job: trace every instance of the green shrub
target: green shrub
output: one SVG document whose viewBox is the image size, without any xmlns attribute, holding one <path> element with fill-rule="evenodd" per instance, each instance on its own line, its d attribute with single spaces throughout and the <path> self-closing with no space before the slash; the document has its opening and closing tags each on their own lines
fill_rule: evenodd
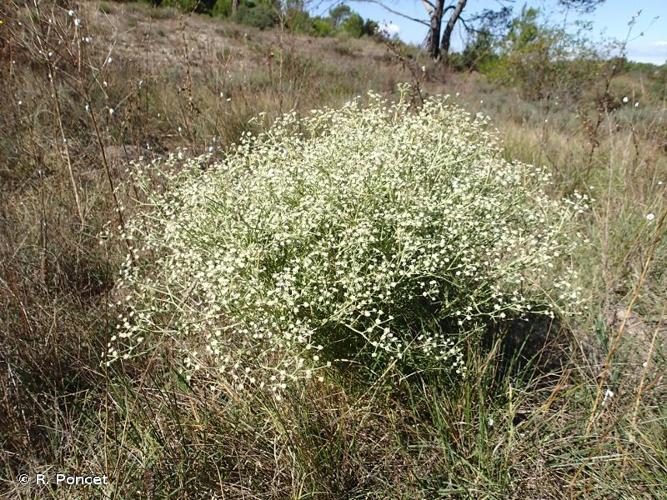
<svg viewBox="0 0 667 500">
<path fill-rule="evenodd" d="M 496 60 L 497 56 L 494 52 L 494 42 L 492 34 L 488 31 L 480 30 L 474 34 L 473 38 L 465 47 L 461 54 L 453 54 L 449 61 L 451 65 L 459 70 L 481 70 L 488 69 Z"/>
<path fill-rule="evenodd" d="M 494 136 L 486 130 L 486 121 L 447 104 L 446 98 L 433 98 L 415 113 L 402 101 L 393 105 L 372 94 L 368 107 L 353 101 L 339 110 L 314 111 L 307 119 L 288 114 L 258 138 L 247 135 L 225 159 L 216 162 L 206 157 L 183 160 L 173 157 L 161 165 L 161 170 L 175 168 L 170 190 L 160 197 L 147 191 L 152 212 L 134 221 L 130 237 L 137 242 L 137 258 L 143 254 L 151 258 L 126 267 L 120 287 L 128 293 L 121 305 L 121 328 L 109 347 L 111 359 L 132 356 L 156 347 L 160 338 L 172 339 L 186 354 L 185 368 L 215 367 L 221 380 L 238 387 L 268 389 L 278 394 L 293 381 L 319 375 L 329 364 L 352 360 L 372 370 L 383 370 L 394 363 L 401 370 L 447 369 L 463 372 L 459 340 L 494 323 L 535 314 L 553 315 L 558 307 L 571 305 L 578 296 L 561 256 L 569 255 L 574 244 L 569 229 L 574 214 L 583 209 L 579 202 L 554 200 L 544 194 L 549 176 L 533 166 L 502 161 Z"/>
<path fill-rule="evenodd" d="M 364 33 L 364 20 L 358 13 L 353 13 L 345 19 L 341 26 L 341 31 L 346 34 L 352 37 L 356 38 L 360 38 Z"/>
<path fill-rule="evenodd" d="M 308 13 L 300 9 L 287 9 L 285 22 L 288 29 L 295 33 L 314 34 L 313 20 Z"/>
<path fill-rule="evenodd" d="M 332 36 L 335 30 L 334 27 L 329 19 L 318 17 L 312 19 L 313 25 L 313 30 L 315 35 L 322 37 Z"/>
<path fill-rule="evenodd" d="M 232 0 L 217 0 L 213 6 L 211 11 L 211 15 L 218 17 L 230 17 L 232 14 Z"/>
<path fill-rule="evenodd" d="M 605 79 L 606 65 L 613 62 L 602 56 L 602 48 L 588 40 L 585 26 L 579 27 L 579 32 L 571 33 L 563 29 L 539 23 L 539 10 L 524 7 L 520 16 L 513 20 L 508 34 L 500 46 L 499 54 L 492 53 L 480 60 L 479 69 L 497 82 L 516 87 L 525 99 L 534 100 L 558 98 L 572 102 L 579 101 L 585 89 L 592 89 L 598 84 L 603 87 Z M 482 38 L 478 38 L 481 45 L 475 49 L 483 48 L 488 43 Z"/>
<path fill-rule="evenodd" d="M 276 10 L 272 7 L 264 4 L 258 4 L 254 6 L 251 6 L 243 4 L 238 7 L 236 14 L 234 18 L 237 22 L 263 30 L 277 25 L 279 20 Z"/>
<path fill-rule="evenodd" d="M 380 26 L 375 20 L 368 19 L 364 22 L 363 29 L 363 34 L 369 36 L 377 36 L 380 32 Z"/>
</svg>

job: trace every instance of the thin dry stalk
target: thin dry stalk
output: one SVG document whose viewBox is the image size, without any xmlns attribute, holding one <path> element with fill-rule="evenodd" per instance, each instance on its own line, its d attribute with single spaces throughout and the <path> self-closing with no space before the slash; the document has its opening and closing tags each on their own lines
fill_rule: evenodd
<svg viewBox="0 0 667 500">
<path fill-rule="evenodd" d="M 412 83 L 411 89 L 413 96 L 413 100 L 417 100 L 420 106 L 424 104 L 424 97 L 422 91 L 422 84 L 426 74 L 426 67 L 418 68 L 416 62 L 410 60 L 401 53 L 400 46 L 394 42 L 389 40 L 384 43 L 387 48 L 401 64 L 403 68 L 408 70 L 412 79 L 411 83 Z"/>
<path fill-rule="evenodd" d="M 593 426 L 598 417 L 597 411 L 602 400 L 603 394 L 603 389 L 610 375 L 613 358 L 620 344 L 626 330 L 627 321 L 631 316 L 635 304 L 638 298 L 651 266 L 655 253 L 657 247 L 663 235 L 663 230 L 667 216 L 667 208 L 660 217 L 656 226 L 653 240 L 650 246 L 638 280 L 634 288 L 617 333 L 615 337 L 613 337 L 601 370 L 598 376 L 596 395 L 586 429 L 586 433 L 590 434 Z"/>
<path fill-rule="evenodd" d="M 646 380 L 649 366 L 655 349 L 657 336 L 662 327 L 664 317 L 667 310 L 667 303 L 664 304 L 659 321 L 654 330 L 649 348 L 646 356 L 646 360 L 643 364 L 642 372 L 632 413 L 631 422 L 632 427 L 636 429 L 637 427 L 637 417 L 638 419 L 639 408 L 645 388 Z"/>
<path fill-rule="evenodd" d="M 74 197 L 77 210 L 81 225 L 82 228 L 85 222 L 76 183 L 74 176 L 67 138 L 63 127 L 61 110 L 57 91 L 55 87 L 53 75 L 50 62 L 49 63 L 49 80 L 52 93 L 52 98 L 56 114 L 56 120 L 59 130 L 62 147 L 62 153 L 66 161 L 70 183 Z"/>
<path fill-rule="evenodd" d="M 116 189 L 111 172 L 111 169 L 107 157 L 103 141 L 97 121 L 95 117 L 95 113 L 91 105 L 92 104 L 89 97 L 87 95 L 87 102 L 90 110 L 89 114 L 94 128 L 96 138 L 102 159 L 105 172 L 109 186 L 112 199 L 118 219 L 120 229 L 124 240 L 128 249 L 130 257 L 133 263 L 135 262 L 133 247 L 127 233 L 122 208 L 116 193 Z"/>
<path fill-rule="evenodd" d="M 45 44 L 49 34 L 44 32 L 44 28 L 37 29 L 34 20 L 31 20 L 33 32 L 36 36 L 36 41 L 39 45 L 38 49 L 40 54 L 42 54 L 47 65 L 49 86 L 51 91 L 51 97 L 54 107 L 56 121 L 60 137 L 61 151 L 66 163 L 71 187 L 73 193 L 77 211 L 81 226 L 83 228 L 85 221 L 76 183 L 73 171 L 72 163 L 68 143 L 63 124 L 61 107 L 58 92 L 55 83 L 55 75 L 53 62 L 50 56 L 51 52 Z M 38 19 L 42 19 L 42 13 L 38 2 L 35 2 L 35 6 L 38 17 Z M 51 18 L 55 18 L 52 12 Z"/>
</svg>

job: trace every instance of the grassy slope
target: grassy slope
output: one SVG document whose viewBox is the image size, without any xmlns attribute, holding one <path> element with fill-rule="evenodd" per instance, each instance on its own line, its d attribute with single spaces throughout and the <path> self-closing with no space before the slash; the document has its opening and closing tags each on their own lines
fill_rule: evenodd
<svg viewBox="0 0 667 500">
<path fill-rule="evenodd" d="M 449 496 L 554 498 L 568 496 L 640 498 L 659 495 L 667 479 L 664 360 L 667 249 L 659 215 L 664 213 L 667 164 L 664 147 L 664 103 L 644 88 L 646 82 L 623 75 L 614 85 L 640 99 L 640 108 L 623 108 L 604 121 L 596 138 L 586 135 L 575 109 L 525 102 L 512 90 L 497 88 L 476 75 L 451 75 L 396 54 L 374 41 L 299 38 L 143 6 L 87 3 L 80 6 L 85 34 L 94 38 L 79 67 L 77 52 L 67 56 L 54 32 L 41 32 L 44 42 L 55 48 L 60 68 L 50 88 L 44 56 L 26 49 L 39 43 L 6 22 L 0 47 L 0 68 L 3 83 L 0 147 L 0 331 L 0 409 L 3 488 L 13 495 L 88 496 L 89 490 L 38 490 L 15 483 L 18 472 L 104 472 L 111 478 L 107 494 L 197 498 L 209 490 L 233 497 L 444 497 Z M 578 258 L 591 307 L 570 332 L 550 330 L 547 345 L 530 345 L 540 356 L 518 368 L 507 365 L 518 356 L 510 343 L 495 342 L 469 360 L 470 379 L 454 389 L 444 381 L 396 384 L 384 379 L 370 387 L 354 382 L 354 374 L 340 374 L 297 390 L 283 403 L 261 399 L 234 401 L 184 384 L 171 369 L 175 360 L 159 358 L 106 371 L 99 365 L 114 322 L 106 307 L 123 250 L 121 243 L 99 246 L 97 237 L 111 219 L 118 224 L 108 180 L 112 180 L 126 215 L 135 209 L 128 200 L 127 159 L 162 154 L 180 147 L 221 152 L 244 131 L 265 126 L 249 119 L 263 111 L 269 119 L 282 112 L 338 104 L 365 91 L 394 92 L 396 83 L 417 78 L 425 92 L 445 92 L 472 110 L 489 113 L 505 142 L 508 157 L 549 165 L 555 176 L 557 193 L 589 189 L 597 201 L 581 237 L 590 240 L 589 250 Z M 24 12 L 3 12 L 4 20 L 18 15 L 27 31 L 38 28 Z M 608 389 L 615 393 L 590 418 L 596 397 Z M 596 379 L 610 350 L 615 351 L 606 376 Z M 65 20 L 67 11 L 45 9 L 41 15 Z M 89 102 L 96 122 L 84 107 Z"/>
</svg>

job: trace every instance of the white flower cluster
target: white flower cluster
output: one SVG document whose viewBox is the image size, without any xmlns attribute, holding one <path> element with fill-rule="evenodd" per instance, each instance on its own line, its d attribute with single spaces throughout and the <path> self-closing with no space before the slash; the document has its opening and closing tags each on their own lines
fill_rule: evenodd
<svg viewBox="0 0 667 500">
<path fill-rule="evenodd" d="M 138 264 L 127 262 L 120 285 L 128 295 L 119 305 L 119 329 L 109 346 L 110 360 L 142 353 L 166 335 L 183 349 L 188 371 L 214 366 L 226 382 L 237 388 L 262 388 L 279 393 L 294 380 L 323 376 L 322 369 L 345 358 L 377 369 L 393 364 L 414 370 L 435 367 L 464 371 L 458 339 L 493 322 L 553 312 L 578 300 L 565 259 L 575 245 L 570 222 L 587 202 L 580 195 L 567 203 L 551 199 L 544 193 L 550 177 L 535 166 L 505 162 L 483 116 L 472 116 L 441 97 L 429 100 L 418 110 L 371 95 L 366 106 L 355 100 L 338 110 L 315 111 L 306 119 L 287 114 L 264 134 L 246 137 L 218 164 L 206 156 L 190 159 L 171 158 L 158 165 L 162 172 L 176 168 L 165 195 L 149 195 L 149 210 L 133 222 L 130 237 L 137 245 Z"/>
</svg>

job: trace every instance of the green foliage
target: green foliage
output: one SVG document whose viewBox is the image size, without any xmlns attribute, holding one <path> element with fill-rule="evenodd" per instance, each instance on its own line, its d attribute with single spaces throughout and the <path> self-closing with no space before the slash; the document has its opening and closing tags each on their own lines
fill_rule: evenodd
<svg viewBox="0 0 667 500">
<path fill-rule="evenodd" d="M 569 33 L 562 28 L 556 27 L 540 22 L 538 9 L 524 7 L 520 15 L 511 22 L 509 32 L 499 44 L 499 49 L 483 59 L 480 67 L 493 81 L 516 87 L 525 99 L 532 100 L 559 97 L 572 101 L 578 101 L 585 89 L 590 89 L 600 77 L 605 65 L 597 50 L 586 37 L 587 26 L 579 24 L 579 32 Z M 470 46 L 470 56 L 478 49 L 489 44 L 485 39 L 480 39 L 481 47 Z"/>
<path fill-rule="evenodd" d="M 334 32 L 355 38 L 359 38 L 365 34 L 369 35 L 377 32 L 378 24 L 370 20 L 365 21 L 359 14 L 355 12 L 346 4 L 340 4 L 329 10 L 329 19 Z"/>
<path fill-rule="evenodd" d="M 642 89 L 646 88 L 651 96 L 653 101 L 660 107 L 662 102 L 667 99 L 667 63 L 658 66 L 653 64 L 634 62 L 623 60 L 623 72 L 633 77 L 632 81 L 642 81 Z"/>
<path fill-rule="evenodd" d="M 506 38 L 506 42 L 511 46 L 513 50 L 521 50 L 537 42 L 539 37 L 543 36 L 543 31 L 538 24 L 538 20 L 539 10 L 534 8 L 527 8 L 524 6 L 519 17 L 515 18 L 511 23 L 509 32 Z"/>
<path fill-rule="evenodd" d="M 363 30 L 363 34 L 367 36 L 376 36 L 379 34 L 380 28 L 379 24 L 377 22 L 370 19 L 367 19 L 364 23 Z"/>
<path fill-rule="evenodd" d="M 216 17 L 233 18 L 237 22 L 258 28 L 262 30 L 276 26 L 280 23 L 282 13 L 285 27 L 295 33 L 301 33 L 315 36 L 324 37 L 340 34 L 354 38 L 358 38 L 364 35 L 373 36 L 378 33 L 378 24 L 370 19 L 365 20 L 345 4 L 340 4 L 331 9 L 328 17 L 311 17 L 302 0 L 289 0 L 283 4 L 273 0 L 240 0 L 235 14 L 232 8 L 232 0 L 160 0 L 153 3 L 154 5 L 178 9 L 188 12 L 208 13 Z"/>
<path fill-rule="evenodd" d="M 287 28 L 294 33 L 315 34 L 314 21 L 308 14 L 306 11 L 296 8 L 287 9 L 285 23 Z"/>
<path fill-rule="evenodd" d="M 253 6 L 247 4 L 243 4 L 239 6 L 235 15 L 234 16 L 234 20 L 242 24 L 244 24 L 263 30 L 277 25 L 279 21 L 279 17 L 275 8 L 264 3 L 260 3 Z"/>
<path fill-rule="evenodd" d="M 484 71 L 489 67 L 491 63 L 495 62 L 498 58 L 494 51 L 495 43 L 493 36 L 488 30 L 481 30 L 475 34 L 471 42 L 467 44 L 462 53 L 452 57 L 451 62 L 457 69 L 478 70 Z"/>
<path fill-rule="evenodd" d="M 312 19 L 313 25 L 313 31 L 316 36 L 324 37 L 331 36 L 335 33 L 335 29 L 330 19 L 331 18 L 323 18 L 318 16 Z"/>
<path fill-rule="evenodd" d="M 338 5 L 329 10 L 329 17 L 333 26 L 337 29 L 339 29 L 345 21 L 352 13 L 351 8 L 346 4 L 338 4 Z"/>
<path fill-rule="evenodd" d="M 345 34 L 352 37 L 356 38 L 360 38 L 364 33 L 364 27 L 365 27 L 363 18 L 359 14 L 355 13 L 351 13 L 340 25 L 340 31 Z"/>
<path fill-rule="evenodd" d="M 213 6 L 211 10 L 211 15 L 218 17 L 230 17 L 232 14 L 232 0 L 217 0 Z"/>
</svg>

